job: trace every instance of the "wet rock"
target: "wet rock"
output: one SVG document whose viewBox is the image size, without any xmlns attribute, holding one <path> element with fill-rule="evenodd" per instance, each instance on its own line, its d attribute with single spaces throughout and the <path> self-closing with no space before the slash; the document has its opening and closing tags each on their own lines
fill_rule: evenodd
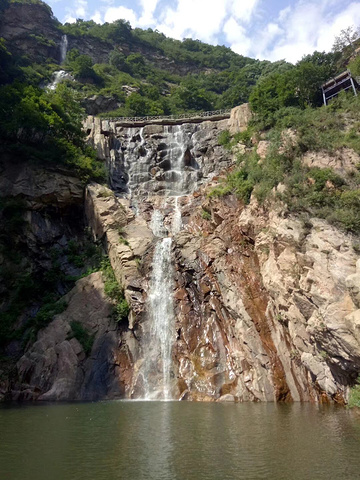
<svg viewBox="0 0 360 480">
<path fill-rule="evenodd" d="M 207 121 L 197 124 L 184 124 L 180 126 L 150 125 L 143 127 L 116 128 L 114 122 L 89 116 L 84 123 L 84 128 L 88 135 L 88 142 L 96 148 L 99 157 L 105 160 L 110 174 L 110 184 L 115 191 L 126 194 L 131 191 L 133 196 L 145 196 L 142 188 L 146 181 L 146 193 L 159 193 L 164 190 L 163 185 L 159 185 L 159 181 L 163 182 L 170 181 L 177 182 L 179 169 L 187 169 L 187 174 L 184 178 L 182 184 L 171 192 L 175 195 L 184 194 L 193 190 L 199 185 L 233 163 L 233 157 L 219 145 L 217 140 L 220 131 L 226 127 L 225 122 Z"/>
</svg>

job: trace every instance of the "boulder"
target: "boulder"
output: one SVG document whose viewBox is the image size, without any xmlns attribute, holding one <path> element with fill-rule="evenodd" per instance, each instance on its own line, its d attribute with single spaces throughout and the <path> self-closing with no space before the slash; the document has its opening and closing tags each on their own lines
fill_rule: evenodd
<svg viewBox="0 0 360 480">
<path fill-rule="evenodd" d="M 248 103 L 246 103 L 232 109 L 231 112 L 230 118 L 228 122 L 228 129 L 231 135 L 241 132 L 247 129 L 248 124 L 252 117 L 252 113 L 250 107 Z"/>
</svg>

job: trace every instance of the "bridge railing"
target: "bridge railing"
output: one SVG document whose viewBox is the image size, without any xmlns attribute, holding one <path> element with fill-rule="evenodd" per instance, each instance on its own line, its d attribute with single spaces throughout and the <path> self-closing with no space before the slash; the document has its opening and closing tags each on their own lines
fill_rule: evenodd
<svg viewBox="0 0 360 480">
<path fill-rule="evenodd" d="M 158 120 L 172 120 L 176 121 L 177 120 L 199 118 L 206 118 L 225 115 L 230 115 L 231 109 L 222 109 L 220 110 L 203 112 L 187 113 L 175 115 L 160 115 L 156 116 L 130 117 L 107 117 L 102 119 L 104 119 L 117 122 L 132 123 L 140 122 L 145 123 Z"/>
</svg>

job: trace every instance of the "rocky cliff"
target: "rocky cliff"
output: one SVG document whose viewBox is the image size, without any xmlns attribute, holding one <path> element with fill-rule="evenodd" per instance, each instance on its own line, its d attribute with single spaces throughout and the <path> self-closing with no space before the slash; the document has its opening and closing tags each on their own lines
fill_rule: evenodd
<svg viewBox="0 0 360 480">
<path fill-rule="evenodd" d="M 174 399 L 214 401 L 304 401 L 346 403 L 348 391 L 360 371 L 359 300 L 360 268 L 355 239 L 317 218 L 306 221 L 288 214 L 280 202 L 259 205 L 254 197 L 247 206 L 231 194 L 219 198 L 209 195 L 223 173 L 233 167 L 233 155 L 218 144 L 218 133 L 227 128 L 242 129 L 248 118 L 248 110 L 244 107 L 233 111 L 230 120 L 173 126 L 154 125 L 126 128 L 116 123 L 89 117 L 85 125 L 89 142 L 96 147 L 99 155 L 107 163 L 111 188 L 95 184 L 87 186 L 85 198 L 85 215 L 94 239 L 103 242 L 118 280 L 131 307 L 128 323 L 115 324 L 110 317 L 111 301 L 105 296 L 101 274 L 95 274 L 79 281 L 66 298 L 68 308 L 38 334 L 37 340 L 17 363 L 18 378 L 12 387 L 12 397 L 47 399 L 148 398 L 149 390 L 159 398 L 166 378 L 167 392 Z M 148 344 L 158 345 L 152 324 L 159 304 L 164 303 L 174 321 L 166 348 L 160 345 L 149 370 L 147 357 L 155 354 Z M 87 357 L 80 342 L 71 337 L 69 323 L 74 320 L 83 324 L 94 337 L 94 344 Z M 160 263 L 159 247 L 165 243 L 170 247 L 171 263 L 167 262 L 159 302 L 154 291 Z M 170 366 L 165 368 L 163 354 L 169 348 Z"/>
</svg>

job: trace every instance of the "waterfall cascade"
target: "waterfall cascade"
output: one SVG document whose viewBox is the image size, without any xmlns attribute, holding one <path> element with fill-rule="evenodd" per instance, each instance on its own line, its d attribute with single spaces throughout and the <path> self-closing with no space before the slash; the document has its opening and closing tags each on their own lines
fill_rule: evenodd
<svg viewBox="0 0 360 480">
<path fill-rule="evenodd" d="M 64 70 L 58 70 L 60 71 L 55 71 L 53 75 L 53 78 L 50 84 L 48 84 L 46 88 L 49 90 L 55 90 L 57 86 L 61 81 L 66 79 L 73 80 L 75 79 L 69 73 Z M 67 35 L 63 35 L 61 39 L 60 48 L 60 65 L 62 65 L 65 61 L 67 53 L 68 43 Z"/>
<path fill-rule="evenodd" d="M 169 400 L 174 398 L 174 371 L 172 359 L 172 349 L 176 338 L 174 306 L 173 302 L 174 276 L 172 261 L 172 240 L 171 235 L 175 235 L 182 229 L 182 222 L 179 198 L 194 188 L 197 178 L 197 173 L 195 169 L 185 169 L 185 153 L 188 148 L 191 137 L 185 126 L 164 127 L 163 139 L 160 148 L 160 162 L 166 170 L 159 170 L 162 198 L 161 205 L 153 210 L 151 220 L 149 225 L 156 239 L 152 263 L 152 271 L 148 289 L 147 314 L 148 320 L 144 326 L 144 332 L 142 342 L 143 361 L 138 373 L 142 379 L 144 398 L 148 400 L 158 399 Z M 151 175 L 148 164 L 148 157 L 152 153 L 147 148 L 147 141 L 144 136 L 144 130 L 129 129 L 126 144 L 127 155 L 125 155 L 124 163 L 128 173 L 129 182 L 128 192 L 132 202 L 145 193 L 139 187 L 140 183 L 144 189 L 144 182 L 149 181 Z"/>
</svg>

